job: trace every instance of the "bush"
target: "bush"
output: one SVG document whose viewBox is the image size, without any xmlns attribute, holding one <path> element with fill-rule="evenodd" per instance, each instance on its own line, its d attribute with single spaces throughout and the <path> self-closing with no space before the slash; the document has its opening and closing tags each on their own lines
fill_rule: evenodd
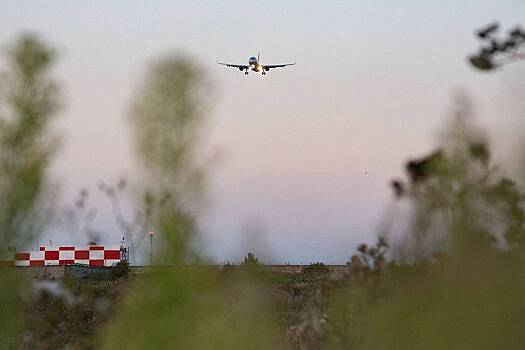
<svg viewBox="0 0 525 350">
<path fill-rule="evenodd" d="M 325 263 L 319 262 L 315 262 L 317 263 L 313 263 L 308 266 L 304 268 L 303 273 L 307 275 L 311 275 L 316 276 L 328 274 L 330 271 L 329 267 L 324 264 Z"/>
<path fill-rule="evenodd" d="M 119 261 L 112 270 L 111 276 L 113 279 L 122 278 L 127 278 L 127 277 L 129 273 L 129 263 L 126 261 Z"/>
</svg>

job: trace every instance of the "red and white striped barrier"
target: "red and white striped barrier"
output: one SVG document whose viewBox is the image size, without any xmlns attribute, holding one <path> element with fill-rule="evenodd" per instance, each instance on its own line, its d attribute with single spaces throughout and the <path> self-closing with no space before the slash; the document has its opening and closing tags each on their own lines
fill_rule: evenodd
<svg viewBox="0 0 525 350">
<path fill-rule="evenodd" d="M 90 246 L 79 247 L 73 246 L 64 246 L 52 247 L 40 246 L 39 251 L 29 252 L 17 252 L 15 255 L 15 266 L 52 266 L 78 264 L 93 266 L 113 266 L 124 259 L 120 245 L 111 245 L 107 246 L 99 245 L 94 245 Z"/>
</svg>

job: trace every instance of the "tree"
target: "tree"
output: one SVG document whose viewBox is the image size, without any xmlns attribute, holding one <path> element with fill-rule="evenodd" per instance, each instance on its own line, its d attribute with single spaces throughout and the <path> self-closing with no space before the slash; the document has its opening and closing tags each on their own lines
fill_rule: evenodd
<svg viewBox="0 0 525 350">
<path fill-rule="evenodd" d="M 303 272 L 305 275 L 318 276 L 325 275 L 329 273 L 330 272 L 330 268 L 323 263 L 321 262 L 315 262 L 304 268 Z"/>
<path fill-rule="evenodd" d="M 377 275 L 381 273 L 385 267 L 385 256 L 388 251 L 388 242 L 383 238 L 379 236 L 377 243 L 373 246 L 369 246 L 366 244 L 360 244 L 357 248 L 357 253 L 352 256 L 350 261 L 347 264 L 351 271 L 353 277 L 362 278 L 372 275 Z"/>
<path fill-rule="evenodd" d="M 179 54 L 163 56 L 151 66 L 135 97 L 130 116 L 139 160 L 144 171 L 142 200 L 144 213 L 151 209 L 145 224 L 155 231 L 157 246 L 162 250 L 159 255 L 161 263 L 173 265 L 169 268 L 155 267 L 149 275 L 126 295 L 125 306 L 105 331 L 103 348 L 128 347 L 138 348 L 223 349 L 279 349 L 278 323 L 271 298 L 267 298 L 259 292 L 268 287 L 256 268 L 243 271 L 243 276 L 218 274 L 212 269 L 202 268 L 190 269 L 182 265 L 196 261 L 199 257 L 196 247 L 196 239 L 198 232 L 197 217 L 204 203 L 205 181 L 205 167 L 198 162 L 198 150 L 205 124 L 205 111 L 210 98 L 210 87 L 203 70 L 193 59 Z M 140 336 L 130 338 L 130 332 Z"/>
<path fill-rule="evenodd" d="M 405 200 L 411 211 L 406 233 L 401 240 L 393 245 L 393 254 L 399 259 L 401 250 L 409 260 L 425 259 L 437 254 L 458 252 L 485 247 L 512 248 L 525 240 L 525 213 L 523 207 L 524 197 L 510 179 L 498 176 L 497 167 L 492 164 L 488 139 L 484 132 L 476 127 L 472 119 L 472 109 L 466 97 L 461 95 L 456 101 L 452 119 L 442 133 L 441 145 L 427 156 L 407 162 L 405 169 L 409 181 L 396 179 L 392 183 L 394 193 L 399 200 Z"/>
<path fill-rule="evenodd" d="M 21 243 L 29 240 L 42 229 L 43 196 L 49 188 L 48 170 L 50 162 L 57 149 L 57 138 L 49 132 L 51 123 L 55 117 L 60 105 L 59 91 L 57 82 L 48 76 L 56 57 L 55 51 L 34 34 L 24 34 L 7 49 L 8 70 L 3 73 L 0 90 L 0 234 L 0 246 L 12 245 L 16 242 Z"/>
<path fill-rule="evenodd" d="M 525 31 L 518 26 L 511 28 L 508 32 L 507 37 L 503 39 L 495 37 L 500 25 L 496 22 L 485 27 L 477 31 L 476 35 L 485 45 L 481 47 L 477 53 L 469 56 L 469 62 L 476 68 L 482 71 L 489 71 L 494 69 L 505 63 L 511 62 L 516 60 L 525 59 L 525 53 L 522 48 L 525 47 Z"/>
<path fill-rule="evenodd" d="M 142 199 L 143 207 L 142 211 L 148 219 L 147 225 L 155 230 L 164 241 L 162 245 L 170 259 L 179 260 L 194 254 L 191 252 L 196 234 L 196 216 L 203 204 L 203 196 L 205 189 L 205 168 L 197 162 L 198 149 L 205 124 L 205 112 L 210 99 L 210 86 L 202 70 L 192 59 L 180 54 L 164 56 L 151 66 L 141 87 L 135 96 L 130 115 L 138 157 L 141 162 L 145 175 L 145 189 Z"/>
<path fill-rule="evenodd" d="M 251 266 L 260 264 L 259 263 L 258 260 L 253 253 L 249 252 L 248 252 L 247 256 L 244 258 L 243 265 Z"/>
<path fill-rule="evenodd" d="M 325 349 L 352 348 L 414 348 L 422 345 L 427 348 L 518 347 L 523 340 L 514 336 L 516 329 L 523 326 L 521 315 L 525 307 L 522 297 L 524 266 L 523 244 L 525 236 L 525 198 L 519 188 L 510 180 L 500 175 L 492 159 L 487 135 L 475 125 L 469 100 L 464 96 L 459 96 L 454 105 L 452 118 L 442 131 L 439 146 L 425 156 L 409 160 L 405 166 L 406 177 L 392 182 L 397 204 L 404 209 L 405 216 L 397 215 L 393 221 L 406 221 L 399 231 L 389 231 L 388 242 L 380 240 L 376 246 L 360 245 L 350 264 L 352 282 L 332 292 L 328 306 L 329 317 L 325 329 Z M 386 263 L 385 254 L 389 255 L 390 263 Z M 456 331 L 461 323 L 461 333 Z"/>
<path fill-rule="evenodd" d="M 48 75 L 56 56 L 54 50 L 34 34 L 23 34 L 6 50 L 7 68 L 1 73 L 0 88 L 0 249 L 27 242 L 42 230 L 42 226 L 49 215 L 45 211 L 44 197 L 49 188 L 48 170 L 50 162 L 57 149 L 57 139 L 50 132 L 51 122 L 55 117 L 60 105 L 60 101 L 57 83 Z M 20 302 L 19 282 L 16 276 L 0 265 L 0 343 L 0 348 L 16 348 L 16 330 L 20 318 L 18 313 Z"/>
</svg>

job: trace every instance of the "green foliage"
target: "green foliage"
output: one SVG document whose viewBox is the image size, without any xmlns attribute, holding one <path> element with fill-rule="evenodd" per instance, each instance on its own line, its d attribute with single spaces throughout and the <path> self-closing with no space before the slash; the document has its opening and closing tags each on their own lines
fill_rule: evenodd
<svg viewBox="0 0 525 350">
<path fill-rule="evenodd" d="M 148 180 L 143 197 L 143 211 L 149 221 L 145 224 L 156 231 L 156 238 L 162 241 L 161 255 L 165 262 L 181 262 L 195 255 L 192 249 L 196 236 L 196 216 L 203 204 L 204 184 L 204 167 L 197 162 L 197 152 L 204 126 L 206 106 L 212 90 L 204 76 L 203 71 L 194 60 L 179 54 L 165 56 L 153 63 L 135 97 L 130 115 L 138 157 L 142 164 Z"/>
<path fill-rule="evenodd" d="M 20 290 L 21 282 L 18 277 L 14 272 L 12 266 L 8 266 L 0 265 L 0 346 L 0 350 L 16 348 L 17 340 L 17 334 L 21 325 L 21 314 L 20 310 L 21 300 Z"/>
<path fill-rule="evenodd" d="M 133 349 L 157 348 L 198 349 L 279 349 L 281 339 L 273 300 L 265 273 L 256 269 L 244 269 L 236 273 L 220 273 L 212 269 L 186 264 L 202 261 L 195 248 L 198 230 L 196 220 L 200 207 L 203 203 L 204 183 L 204 168 L 198 164 L 196 155 L 205 119 L 205 106 L 209 96 L 209 87 L 200 68 L 189 58 L 179 55 L 170 55 L 153 63 L 136 97 L 131 113 L 131 117 L 138 154 L 147 175 L 144 196 L 144 211 L 148 219 L 147 225 L 154 229 L 161 248 L 159 260 L 152 271 L 134 285 L 122 304 L 114 320 L 101 334 L 102 348 L 123 347 Z"/>
<path fill-rule="evenodd" d="M 358 348 L 377 349 L 444 349 L 448 348 L 463 349 L 519 349 L 525 340 L 522 330 L 525 325 L 525 300 L 523 296 L 525 264 L 522 254 L 478 250 L 467 255 L 408 266 L 391 266 L 379 283 L 355 284 L 334 292 L 329 305 L 329 314 L 325 337 L 326 349 Z"/>
<path fill-rule="evenodd" d="M 154 273 L 148 276 L 131 290 L 115 320 L 104 332 L 104 348 L 111 349 L 124 346 L 130 349 L 164 348 L 185 349 L 281 349 L 277 315 L 271 295 L 271 288 L 265 281 L 265 277 L 252 271 L 227 274 L 218 273 L 195 266 L 193 267 L 157 267 Z"/>
<path fill-rule="evenodd" d="M 154 62 L 135 98 L 131 111 L 130 117 L 132 124 L 139 158 L 142 162 L 147 174 L 152 178 L 151 185 L 156 184 L 157 189 L 169 189 L 169 192 L 151 193 L 163 195 L 167 201 L 196 200 L 203 191 L 203 168 L 197 164 L 196 154 L 205 124 L 206 109 L 209 103 L 211 92 L 211 87 L 205 77 L 203 69 L 197 65 L 193 59 L 180 54 L 165 56 Z"/>
<path fill-rule="evenodd" d="M 377 243 L 373 246 L 369 246 L 366 244 L 360 244 L 357 249 L 358 252 L 352 256 L 350 261 L 346 264 L 349 266 L 351 272 L 352 278 L 364 279 L 373 276 L 377 275 L 382 273 L 385 266 L 385 256 L 388 251 L 388 244 L 384 238 L 379 237 Z"/>
<path fill-rule="evenodd" d="M 524 197 L 513 183 L 497 174 L 497 168 L 491 163 L 489 146 L 486 135 L 472 123 L 472 111 L 467 99 L 461 96 L 456 102 L 453 118 L 443 132 L 443 142 L 439 150 L 424 158 L 408 162 L 406 168 L 409 181 L 395 180 L 393 185 L 396 196 L 410 205 L 411 212 L 407 231 L 400 241 L 394 242 L 391 252 L 394 259 L 411 261 L 428 258 L 437 254 L 461 253 L 487 245 L 497 249 L 504 247 L 512 248 L 525 237 L 525 226 Z"/>
<path fill-rule="evenodd" d="M 443 143 L 438 150 L 425 157 L 408 162 L 406 168 L 408 181 L 397 180 L 393 182 L 396 197 L 410 208 L 407 229 L 402 236 L 390 235 L 388 243 L 371 249 L 366 244 L 360 246 L 350 265 L 354 279 L 344 288 L 333 292 L 328 308 L 328 319 L 324 337 L 326 349 L 355 348 L 379 349 L 398 348 L 442 349 L 447 348 L 474 348 L 478 349 L 519 348 L 525 340 L 519 330 L 525 326 L 525 299 L 521 297 L 525 283 L 522 277 L 525 273 L 524 254 L 525 220 L 524 197 L 520 190 L 512 181 L 497 175 L 496 167 L 492 165 L 487 137 L 470 121 L 471 111 L 466 99 L 460 99 L 456 105 L 454 117 L 443 133 Z M 388 253 L 393 261 L 386 265 L 383 257 Z M 374 266 L 383 266 L 375 272 Z"/>
<path fill-rule="evenodd" d="M 23 34 L 5 51 L 8 66 L 3 69 L 0 84 L 0 250 L 28 242 L 32 238 L 41 230 L 47 215 L 44 209 L 44 197 L 48 183 L 47 172 L 49 163 L 57 145 L 56 139 L 50 135 L 50 124 L 55 116 L 59 106 L 58 85 L 48 75 L 55 58 L 54 51 L 44 42 L 34 34 Z M 15 348 L 20 318 L 20 313 L 22 283 L 13 273 L 12 269 L 0 265 L 0 349 Z"/>
<path fill-rule="evenodd" d="M 49 133 L 50 123 L 54 118 L 60 104 L 57 83 L 47 75 L 55 59 L 55 52 L 34 34 L 24 34 L 17 39 L 14 44 L 7 49 L 8 66 L 3 75 L 0 88 L 0 247 L 28 241 L 40 227 L 42 215 L 38 211 L 38 206 L 42 204 L 42 196 L 46 189 L 47 176 L 46 172 L 52 156 L 56 150 L 57 140 Z"/>
</svg>

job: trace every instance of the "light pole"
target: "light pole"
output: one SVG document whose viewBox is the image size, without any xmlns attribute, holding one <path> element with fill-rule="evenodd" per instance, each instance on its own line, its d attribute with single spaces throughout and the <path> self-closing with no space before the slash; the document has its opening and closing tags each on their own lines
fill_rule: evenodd
<svg viewBox="0 0 525 350">
<path fill-rule="evenodd" d="M 153 239 L 154 231 L 149 231 L 150 243 L 150 266 L 153 266 Z"/>
</svg>

